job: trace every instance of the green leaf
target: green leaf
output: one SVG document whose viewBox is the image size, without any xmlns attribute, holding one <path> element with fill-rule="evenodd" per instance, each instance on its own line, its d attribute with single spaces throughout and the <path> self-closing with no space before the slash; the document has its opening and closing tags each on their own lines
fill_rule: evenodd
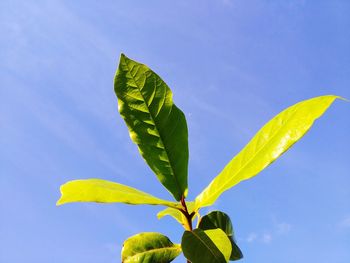
<svg viewBox="0 0 350 263">
<path fill-rule="evenodd" d="M 173 202 L 160 199 L 149 194 L 128 186 L 106 180 L 96 179 L 86 179 L 84 180 L 78 180 L 70 181 L 61 186 L 61 198 L 57 201 L 57 205 L 74 202 L 87 202 L 110 203 L 123 203 L 137 205 L 145 204 L 154 205 L 162 205 L 175 208 L 180 206 L 178 203 Z"/>
<path fill-rule="evenodd" d="M 184 225 L 186 220 L 186 219 L 182 213 L 177 209 L 172 208 L 168 207 L 169 208 L 166 208 L 157 213 L 157 218 L 160 219 L 164 217 L 165 216 L 170 216 L 172 217 L 181 224 Z"/>
<path fill-rule="evenodd" d="M 333 95 L 327 95 L 314 98 L 300 102 L 288 108 L 277 115 L 264 126 L 261 129 L 252 139 L 226 166 L 221 172 L 195 199 L 196 209 L 207 206 L 212 205 L 222 193 L 244 180 L 246 180 L 256 175 L 275 160 L 303 136 L 311 127 L 316 119 L 320 117 L 334 101 L 338 97 Z"/>
<path fill-rule="evenodd" d="M 174 218 L 177 221 L 184 226 L 187 224 L 187 219 L 179 209 L 168 207 L 169 208 L 165 208 L 165 209 L 158 212 L 157 217 L 159 219 L 163 218 L 165 216 L 170 216 Z M 186 202 L 187 208 L 190 215 L 193 212 L 194 208 L 194 202 Z M 192 217 L 192 221 L 193 221 L 198 213 L 196 213 L 196 215 Z"/>
<path fill-rule="evenodd" d="M 233 227 L 230 219 L 228 215 L 222 212 L 218 211 L 212 211 L 212 212 L 202 217 L 199 223 L 198 228 L 203 229 L 201 230 L 215 229 L 219 228 L 223 230 L 225 232 L 229 239 L 231 243 L 232 247 L 232 251 L 230 256 L 230 260 L 238 260 L 244 257 L 243 256 L 243 255 L 236 243 L 234 237 Z"/>
<path fill-rule="evenodd" d="M 192 231 L 185 231 L 182 237 L 182 241 L 181 245 L 185 257 L 193 263 L 223 263 L 228 262 L 231 252 L 231 245 L 230 241 L 225 233 L 221 229 L 217 228 L 217 229 L 208 230 L 196 229 Z"/>
<path fill-rule="evenodd" d="M 188 133 L 186 120 L 182 111 L 173 103 L 172 92 L 164 81 L 155 73 L 145 65 L 139 63 L 128 58 L 122 54 L 120 60 L 119 67 L 116 74 L 114 87 L 118 100 L 118 108 L 121 115 L 127 124 L 132 141 L 138 145 L 139 151 L 147 163 L 154 172 L 162 184 L 171 192 L 175 199 L 179 201 L 183 195 L 187 196 L 188 148 Z"/>
<path fill-rule="evenodd" d="M 169 239 L 169 238 L 159 233 L 151 232 L 145 232 L 133 236 L 129 238 L 124 242 L 122 252 L 122 262 L 125 263 L 166 263 L 170 262 L 175 258 L 181 253 L 181 246 L 177 244 L 173 244 Z"/>
</svg>

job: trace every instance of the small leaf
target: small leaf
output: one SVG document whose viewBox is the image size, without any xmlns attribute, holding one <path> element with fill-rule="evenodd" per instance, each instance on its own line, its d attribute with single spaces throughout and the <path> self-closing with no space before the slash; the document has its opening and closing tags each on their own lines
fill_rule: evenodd
<svg viewBox="0 0 350 263">
<path fill-rule="evenodd" d="M 182 111 L 173 103 L 172 92 L 164 81 L 155 73 L 145 65 L 139 63 L 128 58 L 122 54 L 120 60 L 119 66 L 116 74 L 114 87 L 118 100 L 118 108 L 121 115 L 127 124 L 132 141 L 138 145 L 139 151 L 147 163 L 154 172 L 160 181 L 172 194 L 178 201 L 187 194 L 188 148 L 188 133 L 186 120 Z"/>
<path fill-rule="evenodd" d="M 316 119 L 322 116 L 323 114 L 334 101 L 338 97 L 333 95 L 327 95 L 314 98 L 300 102 L 286 109 L 277 115 L 266 124 L 261 129 L 252 139 L 226 166 L 220 173 L 195 199 L 195 204 L 196 210 L 202 207 L 212 205 L 222 193 L 244 180 L 246 180 L 256 175 L 270 164 L 286 151 L 306 133 L 311 127 Z"/>
<path fill-rule="evenodd" d="M 176 209 L 169 207 L 162 210 L 157 214 L 157 218 L 160 219 L 167 215 L 172 217 L 181 224 L 185 226 L 187 224 L 187 220 L 183 213 L 178 210 L 180 209 Z M 186 202 L 187 208 L 190 215 L 193 211 L 194 207 L 194 202 Z M 197 213 L 192 217 L 192 221 L 197 217 L 195 216 L 199 214 Z"/>
<path fill-rule="evenodd" d="M 231 252 L 231 245 L 230 241 L 225 233 L 221 229 L 217 228 L 218 229 L 206 230 L 196 229 L 192 231 L 185 231 L 182 237 L 182 241 L 181 245 L 185 257 L 193 263 L 223 263 L 228 262 Z"/>
<path fill-rule="evenodd" d="M 129 238 L 124 242 L 122 252 L 122 262 L 125 263 L 166 263 L 170 262 L 175 258 L 181 253 L 181 246 L 177 244 L 173 244 L 169 239 L 169 238 L 159 233 L 151 232 L 145 232 L 133 236 Z"/>
<path fill-rule="evenodd" d="M 230 260 L 237 260 L 242 259 L 243 255 L 236 243 L 234 237 L 233 227 L 230 219 L 228 215 L 222 212 L 218 211 L 214 211 L 210 213 L 201 218 L 198 227 L 199 228 L 203 230 L 214 229 L 220 228 L 221 229 L 225 232 L 229 239 L 231 243 L 232 247 L 232 251 L 230 256 Z"/>
<path fill-rule="evenodd" d="M 177 209 L 172 208 L 168 207 L 169 208 L 166 208 L 157 213 L 157 218 L 160 219 L 164 217 L 165 216 L 170 216 L 172 217 L 181 224 L 184 225 L 184 220 L 186 220 L 186 219 L 182 213 Z"/>
<path fill-rule="evenodd" d="M 70 181 L 61 186 L 61 198 L 58 200 L 57 205 L 74 202 L 87 202 L 110 203 L 123 203 L 137 205 L 145 204 L 154 205 L 162 205 L 175 208 L 180 206 L 178 203 L 173 202 L 160 199 L 149 194 L 128 186 L 106 180 L 96 179 L 86 179 L 84 180 L 78 180 Z"/>
</svg>

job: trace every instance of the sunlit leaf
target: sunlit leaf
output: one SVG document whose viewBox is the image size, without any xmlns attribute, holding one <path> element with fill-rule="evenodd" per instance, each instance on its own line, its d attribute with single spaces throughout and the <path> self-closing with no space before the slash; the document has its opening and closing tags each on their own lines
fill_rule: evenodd
<svg viewBox="0 0 350 263">
<path fill-rule="evenodd" d="M 185 231 L 182 237 L 182 241 L 181 245 L 185 257 L 193 263 L 223 263 L 228 262 L 231 252 L 231 244 L 229 239 L 225 233 L 219 228 L 215 229 L 209 230 L 196 229 L 192 231 Z"/>
<path fill-rule="evenodd" d="M 181 224 L 184 225 L 186 219 L 182 213 L 177 209 L 172 208 L 168 207 L 169 208 L 166 208 L 157 213 L 157 218 L 160 219 L 164 217 L 165 216 L 170 216 L 172 217 Z"/>
<path fill-rule="evenodd" d="M 170 262 L 175 258 L 181 253 L 181 246 L 177 244 L 173 244 L 169 239 L 169 238 L 159 233 L 151 232 L 146 232 L 135 235 L 129 238 L 124 242 L 122 252 L 122 262 L 125 263 L 166 263 Z"/>
<path fill-rule="evenodd" d="M 58 200 L 57 205 L 74 202 L 87 202 L 110 203 L 123 203 L 137 205 L 145 204 L 154 205 L 162 205 L 175 208 L 180 206 L 178 203 L 173 202 L 160 199 L 149 194 L 128 186 L 106 180 L 98 179 L 86 179 L 84 180 L 78 180 L 70 181 L 61 186 L 61 198 Z"/>
<path fill-rule="evenodd" d="M 187 220 L 183 213 L 179 211 L 179 209 L 168 207 L 158 212 L 157 217 L 159 219 L 163 218 L 165 216 L 170 216 L 174 218 L 177 221 L 184 226 L 187 224 Z M 194 207 L 194 202 L 186 202 L 187 208 L 190 215 L 193 211 Z M 193 221 L 196 217 L 198 213 L 198 211 L 192 218 Z"/>
<path fill-rule="evenodd" d="M 155 73 L 145 65 L 139 63 L 128 58 L 122 54 L 120 60 L 119 66 L 115 78 L 115 92 L 118 98 L 118 108 L 128 127 L 131 139 L 136 143 L 141 154 L 160 181 L 172 194 L 176 200 L 180 200 L 182 195 L 187 196 L 188 145 L 188 135 L 186 119 L 182 111 L 173 103 L 172 92 L 164 81 Z"/>
<path fill-rule="evenodd" d="M 195 199 L 196 209 L 207 206 L 212 205 L 222 193 L 244 180 L 246 180 L 256 175 L 275 160 L 303 136 L 311 127 L 316 119 L 320 117 L 334 101 L 338 97 L 333 95 L 327 95 L 314 98 L 300 102 L 288 108 L 277 115 L 264 126 L 252 139 L 226 166 L 221 172 Z"/>
<path fill-rule="evenodd" d="M 232 247 L 232 251 L 230 256 L 230 260 L 237 260 L 242 259 L 243 255 L 240 249 L 237 245 L 234 238 L 234 233 L 232 224 L 230 219 L 228 215 L 220 211 L 213 211 L 208 214 L 202 217 L 199 223 L 198 228 L 204 230 L 220 228 L 221 229 L 225 232 L 229 239 L 231 243 Z"/>
</svg>

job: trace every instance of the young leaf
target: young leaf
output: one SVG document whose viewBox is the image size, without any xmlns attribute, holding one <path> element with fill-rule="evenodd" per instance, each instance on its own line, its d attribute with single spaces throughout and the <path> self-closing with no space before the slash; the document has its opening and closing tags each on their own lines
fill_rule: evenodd
<svg viewBox="0 0 350 263">
<path fill-rule="evenodd" d="M 184 225 L 188 224 L 187 223 L 187 219 L 186 218 L 181 211 L 178 210 L 180 209 L 176 209 L 169 207 L 167 208 L 166 208 L 157 213 L 157 218 L 160 219 L 168 215 L 172 217 L 181 224 Z M 186 202 L 187 208 L 190 215 L 193 211 L 194 207 L 194 202 Z M 194 220 L 196 216 L 194 216 L 193 215 L 192 220 Z"/>
<path fill-rule="evenodd" d="M 165 82 L 155 73 L 145 65 L 139 63 L 128 58 L 122 54 L 120 60 L 119 66 L 116 74 L 114 87 L 118 100 L 118 108 L 128 127 L 131 139 L 138 145 L 139 151 L 147 163 L 154 172 L 162 184 L 171 192 L 175 199 L 179 201 L 183 195 L 187 195 L 188 148 L 188 133 L 186 120 L 182 111 L 173 103 L 171 91 Z"/>
<path fill-rule="evenodd" d="M 222 193 L 242 181 L 250 178 L 256 175 L 274 161 L 305 134 L 311 127 L 316 119 L 323 115 L 323 114 L 334 101 L 338 97 L 333 95 L 327 95 L 314 98 L 300 102 L 288 108 L 277 115 L 264 126 L 261 129 L 252 139 L 226 166 L 221 172 L 195 199 L 196 209 L 207 206 L 212 205 Z"/>
<path fill-rule="evenodd" d="M 169 239 L 169 238 L 159 233 L 150 232 L 146 232 L 135 235 L 129 238 L 124 242 L 122 252 L 122 262 L 125 263 L 166 263 L 171 262 L 175 258 L 181 253 L 181 246 L 173 243 Z"/>
<path fill-rule="evenodd" d="M 218 211 L 214 211 L 210 213 L 201 218 L 198 227 L 199 228 L 203 230 L 214 229 L 220 228 L 221 229 L 225 232 L 229 239 L 231 243 L 232 247 L 232 251 L 230 256 L 230 260 L 237 260 L 242 259 L 243 255 L 241 251 L 237 245 L 234 239 L 234 235 L 233 228 L 231 221 L 228 215 L 222 212 Z"/>
<path fill-rule="evenodd" d="M 160 199 L 149 194 L 128 186 L 106 180 L 96 179 L 87 179 L 83 180 L 78 180 L 70 181 L 61 186 L 61 198 L 57 201 L 57 205 L 74 202 L 87 202 L 110 203 L 123 203 L 137 205 L 145 204 L 154 205 L 162 205 L 175 208 L 180 207 L 178 203 L 173 202 Z"/>
<path fill-rule="evenodd" d="M 157 218 L 160 219 L 164 217 L 165 216 L 170 216 L 172 217 L 181 224 L 184 225 L 185 223 L 186 218 L 184 216 L 178 209 L 176 209 L 168 207 L 169 208 L 166 208 L 157 213 Z"/>
<path fill-rule="evenodd" d="M 193 263 L 224 263 L 228 262 L 231 252 L 231 245 L 230 241 L 226 235 L 221 229 L 217 228 L 217 229 L 208 230 L 196 229 L 192 231 L 185 231 L 182 237 L 182 241 L 181 245 L 185 257 Z"/>
</svg>

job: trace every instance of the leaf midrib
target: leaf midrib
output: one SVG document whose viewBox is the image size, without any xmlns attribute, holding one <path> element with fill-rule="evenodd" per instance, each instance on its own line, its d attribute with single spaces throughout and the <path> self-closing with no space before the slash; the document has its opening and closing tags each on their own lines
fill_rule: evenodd
<svg viewBox="0 0 350 263">
<path fill-rule="evenodd" d="M 193 234 L 200 242 L 204 244 L 215 258 L 220 262 L 220 261 L 217 257 L 216 253 L 214 253 L 214 251 L 201 239 L 199 235 L 197 235 L 194 231 L 190 232 L 193 233 Z M 213 241 L 210 239 L 208 235 L 206 235 L 204 231 L 202 232 L 209 238 L 211 242 L 215 245 Z"/>
<path fill-rule="evenodd" d="M 266 147 L 267 143 L 271 141 L 272 139 L 276 137 L 280 130 L 284 128 L 286 126 L 284 125 L 279 128 L 278 129 L 272 137 L 266 142 L 265 143 L 245 164 L 236 172 L 234 176 L 237 176 L 246 166 L 250 164 L 253 159 Z M 214 191 L 212 195 L 211 196 L 221 191 L 227 187 L 225 186 L 229 183 L 224 183 L 222 187 L 218 188 L 218 190 Z M 288 119 L 287 117 L 286 123 L 295 115 L 298 110 L 298 107 Z M 244 147 L 242 151 L 245 149 Z M 229 165 L 231 161 L 230 161 L 228 165 Z M 226 167 L 225 167 L 223 171 L 224 171 Z M 254 138 L 253 136 L 252 140 Z M 216 179 L 215 177 L 214 181 Z M 238 154 L 240 154 L 239 152 Z"/>
<path fill-rule="evenodd" d="M 114 189 L 113 187 L 107 186 L 100 184 L 97 182 L 96 184 L 100 186 L 102 188 L 106 188 L 110 191 L 112 191 L 112 194 L 118 194 L 115 192 L 123 193 L 121 194 L 125 194 L 130 198 L 125 198 L 128 199 L 134 197 L 140 197 L 140 196 L 148 198 L 152 201 L 149 202 L 144 202 L 144 204 L 157 205 L 156 201 L 158 201 L 158 204 L 166 206 L 176 209 L 178 209 L 178 204 L 170 201 L 164 200 L 149 194 L 136 189 L 127 189 L 126 191 L 118 189 Z M 94 184 L 90 184 L 90 186 L 83 189 L 80 191 L 84 194 L 86 194 L 89 190 L 90 189 L 94 188 Z M 121 202 L 126 203 L 134 204 L 136 203 L 129 200 L 126 200 Z M 128 190 L 131 190 L 132 192 L 128 192 Z M 135 191 L 140 191 L 138 192 L 134 192 Z"/>
</svg>

